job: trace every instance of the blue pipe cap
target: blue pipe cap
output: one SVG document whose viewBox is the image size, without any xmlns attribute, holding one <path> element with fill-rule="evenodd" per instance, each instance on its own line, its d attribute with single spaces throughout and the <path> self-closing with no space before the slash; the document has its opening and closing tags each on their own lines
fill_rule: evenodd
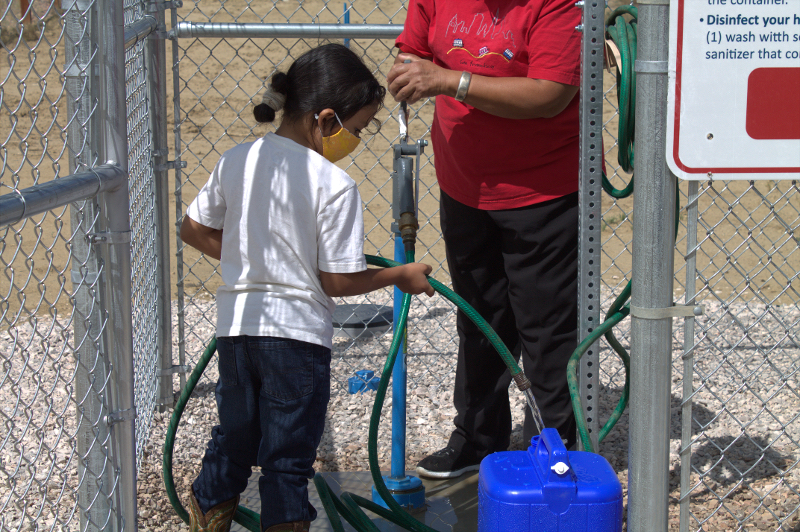
<svg viewBox="0 0 800 532">
<path fill-rule="evenodd" d="M 425 508 L 425 488 L 420 479 L 414 476 L 408 476 L 399 479 L 387 476 L 381 477 L 391 493 L 393 498 L 401 507 L 407 511 L 418 511 Z M 372 492 L 372 498 L 373 502 L 388 509 L 388 506 L 373 485 Z"/>
<path fill-rule="evenodd" d="M 376 378 L 379 384 L 380 378 L 374 376 L 374 371 L 368 370 L 357 370 L 355 376 L 348 378 L 348 392 L 351 394 L 362 393 L 368 389 L 377 390 L 377 383 L 372 384 Z"/>
</svg>

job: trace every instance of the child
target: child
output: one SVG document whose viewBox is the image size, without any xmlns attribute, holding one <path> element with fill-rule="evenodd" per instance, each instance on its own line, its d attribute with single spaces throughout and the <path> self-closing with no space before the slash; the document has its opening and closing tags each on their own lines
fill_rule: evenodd
<svg viewBox="0 0 800 532">
<path fill-rule="evenodd" d="M 332 163 L 351 153 L 360 142 L 359 133 L 373 124 L 386 92 L 356 54 L 340 44 L 330 44 L 310 50 L 297 59 L 286 73 L 276 73 L 254 114 L 257 122 L 273 122 L 277 110 L 284 109 L 279 129 L 253 142 L 241 144 L 225 152 L 189 209 L 181 227 L 181 240 L 220 261 L 223 284 L 217 291 L 217 346 L 220 376 L 215 390 L 220 423 L 212 431 L 199 476 L 191 486 L 191 531 L 228 531 L 241 493 L 246 486 L 253 466 L 260 465 L 261 527 L 267 532 L 306 532 L 317 513 L 308 500 L 307 482 L 312 476 L 317 447 L 322 436 L 330 390 L 333 297 L 359 295 L 393 284 L 409 294 L 434 293 L 426 278 L 431 266 L 415 263 L 388 269 L 367 269 L 363 249 L 364 234 L 361 199 L 354 180 Z"/>
</svg>

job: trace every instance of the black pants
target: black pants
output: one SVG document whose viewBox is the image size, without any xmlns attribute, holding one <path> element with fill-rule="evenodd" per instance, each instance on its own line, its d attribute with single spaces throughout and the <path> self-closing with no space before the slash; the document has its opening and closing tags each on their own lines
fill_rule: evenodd
<svg viewBox="0 0 800 532">
<path fill-rule="evenodd" d="M 487 211 L 468 207 L 441 193 L 440 219 L 454 291 L 466 300 L 495 330 L 518 361 L 521 354 L 524 372 L 529 379 L 546 427 L 556 428 L 570 447 L 576 441 L 576 427 L 566 379 L 566 369 L 569 358 L 577 346 L 577 325 L 578 193 L 517 209 Z M 510 374 L 499 355 L 480 331 L 460 310 L 457 319 L 459 346 L 455 383 L 454 402 L 457 413 L 449 445 L 462 452 L 475 455 L 479 460 L 491 452 L 508 450 L 512 421 L 508 395 Z M 538 431 L 527 407 L 523 434 L 527 443 Z"/>
</svg>

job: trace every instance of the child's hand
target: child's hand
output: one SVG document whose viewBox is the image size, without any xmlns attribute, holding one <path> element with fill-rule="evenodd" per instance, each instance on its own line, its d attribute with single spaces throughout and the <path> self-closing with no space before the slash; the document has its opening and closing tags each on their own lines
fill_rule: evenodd
<svg viewBox="0 0 800 532">
<path fill-rule="evenodd" d="M 405 293 L 414 295 L 424 293 L 430 297 L 434 295 L 434 289 L 427 280 L 426 276 L 430 274 L 433 268 L 429 265 L 420 263 L 410 263 L 396 268 L 403 269 L 396 284 L 399 289 Z"/>
<path fill-rule="evenodd" d="M 320 281 L 323 289 L 329 297 L 343 297 L 364 294 L 384 287 L 396 285 L 401 291 L 411 294 L 425 293 L 429 296 L 434 295 L 434 290 L 425 276 L 432 272 L 431 266 L 419 263 L 412 263 L 388 268 L 374 268 L 352 273 L 335 273 L 320 271 Z"/>
</svg>

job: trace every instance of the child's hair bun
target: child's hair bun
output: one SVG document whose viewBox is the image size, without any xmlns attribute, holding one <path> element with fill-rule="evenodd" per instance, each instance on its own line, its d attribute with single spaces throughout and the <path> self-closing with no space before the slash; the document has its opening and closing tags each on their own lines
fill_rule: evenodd
<svg viewBox="0 0 800 532">
<path fill-rule="evenodd" d="M 283 120 L 308 122 L 309 128 L 313 127 L 311 117 L 325 109 L 333 109 L 341 120 L 346 120 L 368 106 L 381 106 L 387 91 L 358 55 L 340 43 L 328 43 L 305 52 L 295 60 L 286 72 L 275 71 L 260 96 L 260 101 L 254 108 L 254 116 L 258 122 L 272 122 L 277 112 L 281 110 Z M 379 121 L 373 121 L 376 132 L 379 127 Z"/>
<path fill-rule="evenodd" d="M 260 123 L 270 123 L 275 120 L 276 115 L 276 111 L 267 105 L 263 103 L 256 104 L 253 109 L 253 112 L 255 120 Z"/>
<path fill-rule="evenodd" d="M 277 112 L 283 108 L 287 96 L 288 80 L 288 75 L 282 72 L 278 72 L 273 76 L 269 85 L 264 91 L 262 97 L 262 101 L 255 106 L 253 111 L 255 119 L 260 123 L 270 123 L 275 119 Z"/>
<path fill-rule="evenodd" d="M 289 78 L 287 74 L 283 72 L 276 72 L 271 79 L 271 86 L 275 91 L 284 95 L 288 95 Z"/>
</svg>

